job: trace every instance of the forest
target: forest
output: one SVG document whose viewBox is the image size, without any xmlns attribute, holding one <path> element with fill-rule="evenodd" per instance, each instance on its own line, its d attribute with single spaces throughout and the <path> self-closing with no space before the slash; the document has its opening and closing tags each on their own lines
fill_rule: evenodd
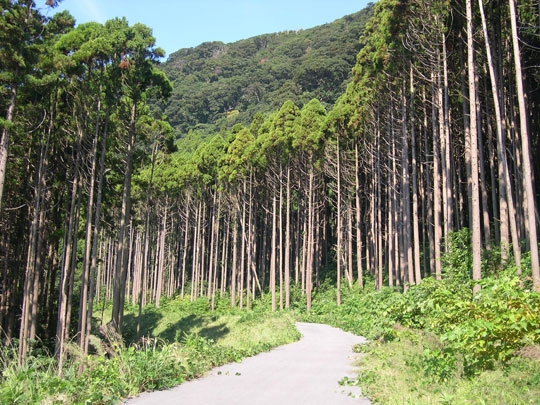
<svg viewBox="0 0 540 405">
<path fill-rule="evenodd" d="M 371 6 L 360 11 L 324 25 L 305 30 L 287 31 L 253 37 L 230 44 L 219 42 L 204 43 L 194 48 L 181 49 L 171 54 L 165 62 L 159 66 L 173 84 L 172 96 L 161 106 L 179 136 L 185 137 L 191 131 L 201 132 L 205 135 L 214 135 L 224 126 L 230 129 L 235 123 L 250 124 L 256 112 L 269 113 L 279 108 L 285 101 L 290 100 L 300 107 L 313 98 L 318 99 L 329 108 L 344 91 L 347 83 L 351 78 L 356 56 L 360 48 L 359 37 L 372 12 Z"/>
<path fill-rule="evenodd" d="M 373 342 L 359 349 L 370 362 L 350 385 L 361 385 L 369 397 L 378 402 L 451 403 L 492 399 L 498 403 L 537 403 L 540 393 L 540 277 L 537 234 L 540 162 L 535 159 L 540 147 L 540 6 L 534 0 L 414 0 L 381 0 L 360 12 L 313 30 L 259 36 L 232 44 L 208 43 L 172 54 L 164 64 L 150 28 L 118 18 L 105 22 L 79 24 L 65 11 L 48 18 L 29 0 L 3 0 L 0 18 L 0 237 L 2 360 L 0 399 L 8 404 L 46 401 L 108 403 L 145 390 L 170 386 L 201 374 L 205 369 L 295 340 L 293 319 L 328 323 L 367 337 Z M 159 315 L 165 323 L 168 311 L 244 322 L 251 327 L 285 331 L 271 341 L 219 351 L 211 339 L 168 331 L 157 349 L 150 349 L 148 320 Z M 207 364 L 174 365 L 170 352 L 190 358 L 204 352 Z M 156 368 L 152 378 L 140 378 L 142 362 Z M 493 393 L 474 394 L 489 385 Z"/>
</svg>

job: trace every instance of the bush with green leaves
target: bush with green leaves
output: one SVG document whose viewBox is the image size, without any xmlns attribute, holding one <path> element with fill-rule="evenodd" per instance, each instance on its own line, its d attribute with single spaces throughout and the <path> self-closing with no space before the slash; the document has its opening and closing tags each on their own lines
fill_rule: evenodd
<svg viewBox="0 0 540 405">
<path fill-rule="evenodd" d="M 24 366 L 18 366 L 17 341 L 13 341 L 11 346 L 0 349 L 2 372 L 0 380 L 0 403 L 80 403 L 109 404 L 144 391 L 161 389 L 173 386 L 201 375 L 212 367 L 241 359 L 299 339 L 299 335 L 290 316 L 274 314 L 262 311 L 244 311 L 234 308 L 225 309 L 225 304 L 219 304 L 220 311 L 210 312 L 206 298 L 191 302 L 187 299 L 163 300 L 160 309 L 150 305 L 143 310 L 143 339 L 126 346 L 122 341 L 107 344 L 93 335 L 91 341 L 96 353 L 83 357 L 75 343 L 68 344 L 68 355 L 61 374 L 58 373 L 58 363 L 52 356 L 37 345 L 32 349 Z M 193 328 L 185 330 L 181 326 L 173 325 L 177 329 L 170 340 L 157 337 L 147 337 L 151 330 L 156 330 L 156 322 L 163 320 L 167 321 L 176 318 L 193 319 L 197 327 L 186 322 L 180 325 Z M 215 328 L 215 325 L 227 325 L 220 329 L 224 343 L 203 336 L 198 332 Z M 127 332 L 133 332 L 131 324 L 126 326 Z"/>
<path fill-rule="evenodd" d="M 461 359 L 465 374 L 472 375 L 493 367 L 497 363 L 508 363 L 522 347 L 540 344 L 540 294 L 534 292 L 527 276 L 530 271 L 530 265 L 525 254 L 522 266 L 522 275 L 518 276 L 517 268 L 510 262 L 504 267 L 493 259 L 501 256 L 496 252 L 485 255 L 484 265 L 489 267 L 486 277 L 479 282 L 481 290 L 475 297 L 472 293 L 470 237 L 467 229 L 450 234 L 446 241 L 447 250 L 441 258 L 443 277 L 441 281 L 430 277 L 426 278 L 418 285 L 413 285 L 404 293 L 388 287 L 376 291 L 369 285 L 360 292 L 344 287 L 342 291 L 342 305 L 337 307 L 335 297 L 335 289 L 321 289 L 315 292 L 311 313 L 304 315 L 303 320 L 325 322 L 373 339 L 391 341 L 400 338 L 395 325 L 433 332 L 441 339 L 442 347 L 425 354 L 422 361 L 427 373 L 437 379 L 447 379 L 451 368 L 456 366 L 456 357 Z"/>
</svg>

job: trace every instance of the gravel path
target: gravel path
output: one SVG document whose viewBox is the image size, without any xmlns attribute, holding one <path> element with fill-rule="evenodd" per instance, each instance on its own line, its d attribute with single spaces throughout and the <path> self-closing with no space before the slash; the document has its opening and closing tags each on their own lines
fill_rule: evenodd
<svg viewBox="0 0 540 405">
<path fill-rule="evenodd" d="M 145 393 L 124 403 L 129 405 L 148 404 L 166 405 L 170 404 L 195 405 L 218 404 L 252 405 L 267 404 L 277 405 L 292 404 L 326 405 L 335 404 L 370 404 L 369 400 L 361 397 L 361 388 L 338 385 L 338 381 L 346 376 L 355 376 L 353 363 L 355 356 L 351 347 L 357 343 L 364 343 L 365 339 L 329 326 L 320 324 L 296 323 L 297 328 L 304 335 L 301 340 L 246 359 L 239 363 L 228 364 L 211 370 L 206 377 L 184 383 L 170 390 Z"/>
</svg>

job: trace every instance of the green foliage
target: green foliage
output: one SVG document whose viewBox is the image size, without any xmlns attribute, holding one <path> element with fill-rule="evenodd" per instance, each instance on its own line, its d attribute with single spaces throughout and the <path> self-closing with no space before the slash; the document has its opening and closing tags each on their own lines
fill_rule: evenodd
<svg viewBox="0 0 540 405">
<path fill-rule="evenodd" d="M 540 344 L 540 294 L 523 290 L 520 280 L 512 274 L 503 273 L 500 278 L 483 280 L 482 289 L 473 300 L 462 307 L 459 313 L 462 321 L 453 327 L 446 325 L 447 332 L 441 338 L 454 350 L 463 354 L 467 372 L 472 373 L 484 369 L 492 367 L 494 362 L 507 362 L 522 347 L 529 344 Z"/>
<path fill-rule="evenodd" d="M 17 342 L 0 350 L 0 359 L 3 371 L 0 381 L 0 403 L 84 403 L 109 404 L 144 391 L 164 389 L 200 376 L 213 367 L 241 359 L 298 339 L 299 335 L 290 316 L 283 316 L 261 312 L 248 312 L 227 308 L 227 300 L 223 299 L 218 302 L 218 311 L 211 313 L 207 302 L 204 298 L 194 301 L 178 299 L 164 300 L 160 310 L 150 305 L 145 308 L 142 325 L 144 339 L 134 342 L 136 322 L 134 318 L 137 308 L 128 309 L 126 316 L 126 337 L 134 341 L 126 347 L 121 342 L 110 346 L 93 336 L 92 341 L 96 353 L 83 358 L 75 345 L 70 346 L 68 360 L 63 369 L 63 375 L 59 378 L 56 359 L 37 347 L 30 353 L 26 365 L 20 368 L 17 363 Z M 82 364 L 85 371 L 79 372 Z"/>
<path fill-rule="evenodd" d="M 530 286 L 526 286 L 516 274 L 516 270 L 511 266 L 483 279 L 480 283 L 483 289 L 473 298 L 469 274 L 470 264 L 470 248 L 468 232 L 464 230 L 450 235 L 447 240 L 447 251 L 442 258 L 443 280 L 425 279 L 417 286 L 411 286 L 405 294 L 386 287 L 377 291 L 368 288 L 360 293 L 345 288 L 342 293 L 342 304 L 339 308 L 335 303 L 335 292 L 326 286 L 315 292 L 311 314 L 303 316 L 305 320 L 326 322 L 367 337 L 387 342 L 400 338 L 399 326 L 429 331 L 437 335 L 440 340 L 440 346 L 421 355 L 421 368 L 431 378 L 442 380 L 448 379 L 458 366 L 458 358 L 465 375 L 472 376 L 501 364 L 507 364 L 522 347 L 540 344 L 540 294 L 533 292 Z"/>
<path fill-rule="evenodd" d="M 461 230 L 456 232 L 449 233 L 445 240 L 445 249 L 441 256 L 441 267 L 444 278 L 448 278 L 456 282 L 464 282 L 468 283 L 471 278 L 472 260 L 472 253 L 470 232 L 466 227 Z"/>
<path fill-rule="evenodd" d="M 488 403 L 507 404 L 528 404 L 537 403 L 540 392 L 538 381 L 540 381 L 540 364 L 538 360 L 516 356 L 504 365 L 497 363 L 492 370 L 483 370 L 470 377 L 464 377 L 463 357 L 446 348 L 436 335 L 422 331 L 399 328 L 396 340 L 382 344 L 377 340 L 362 346 L 362 356 L 359 362 L 359 372 L 357 378 L 348 380 L 348 385 L 360 385 L 363 393 L 376 403 L 440 404 L 484 404 Z"/>
<path fill-rule="evenodd" d="M 426 377 L 430 377 L 437 381 L 445 381 L 455 374 L 456 358 L 453 351 L 446 349 L 434 349 L 426 348 L 420 360 L 422 368 Z"/>
<path fill-rule="evenodd" d="M 179 135 L 185 135 L 192 129 L 199 129 L 208 134 L 217 133 L 222 126 L 230 127 L 239 122 L 247 126 L 257 113 L 268 113 L 280 107 L 287 99 L 301 107 L 315 97 L 326 106 L 331 105 L 344 90 L 360 47 L 358 40 L 372 12 L 372 6 L 363 10 L 327 24 L 307 30 L 291 31 L 262 35 L 229 44 L 218 42 L 206 42 L 194 48 L 179 50 L 170 55 L 168 60 L 161 67 L 173 84 L 174 88 L 172 97 L 165 107 L 165 111 Z"/>
</svg>

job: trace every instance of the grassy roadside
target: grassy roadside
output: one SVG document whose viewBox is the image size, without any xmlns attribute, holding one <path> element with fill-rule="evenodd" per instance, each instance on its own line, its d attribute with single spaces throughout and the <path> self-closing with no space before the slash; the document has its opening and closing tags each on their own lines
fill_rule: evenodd
<svg viewBox="0 0 540 405">
<path fill-rule="evenodd" d="M 118 341 L 110 336 L 92 336 L 91 343 L 93 355 L 82 357 L 75 344 L 70 344 L 68 360 L 64 367 L 62 377 L 58 377 L 57 362 L 43 349 L 36 348 L 32 351 L 26 366 L 18 367 L 16 360 L 16 341 L 12 348 L 5 348 L 0 351 L 2 374 L 0 385 L 0 403 L 17 403 L 68 404 L 81 403 L 104 404 L 113 403 L 144 391 L 163 389 L 202 375 L 213 367 L 247 357 L 296 340 L 300 336 L 294 325 L 294 321 L 289 314 L 272 314 L 261 311 L 246 312 L 235 309 L 227 309 L 226 305 L 211 314 L 205 299 L 194 301 L 175 299 L 164 302 L 160 309 L 148 305 L 143 312 L 142 325 L 142 339 L 135 341 L 136 321 L 136 308 L 127 308 L 125 316 L 125 342 Z M 80 373 L 81 364 L 86 368 Z"/>
<path fill-rule="evenodd" d="M 483 280 L 481 293 L 474 297 L 470 293 L 470 285 L 459 280 L 438 281 L 427 279 L 418 286 L 411 287 L 405 294 L 387 288 L 377 291 L 368 288 L 360 294 L 346 289 L 342 290 L 342 306 L 335 305 L 335 291 L 330 288 L 317 291 L 311 314 L 300 313 L 297 320 L 326 323 L 368 338 L 370 343 L 355 348 L 362 353 L 357 379 L 345 379 L 340 383 L 362 387 L 363 393 L 375 403 L 392 404 L 540 404 L 540 296 L 530 290 L 530 286 L 523 287 L 511 270 Z"/>
<path fill-rule="evenodd" d="M 356 349 L 363 354 L 358 364 L 360 370 L 357 379 L 348 381 L 348 384 L 360 386 L 364 394 L 375 403 L 386 404 L 540 404 L 540 363 L 531 356 L 516 356 L 505 364 L 495 364 L 491 369 L 482 371 L 472 376 L 464 376 L 463 364 L 461 359 L 435 358 L 433 354 L 442 347 L 438 337 L 428 332 L 402 329 L 397 332 L 396 339 L 390 342 L 373 341 Z"/>
<path fill-rule="evenodd" d="M 123 342 L 107 335 L 91 339 L 93 355 L 83 358 L 72 343 L 62 378 L 57 377 L 56 361 L 36 344 L 26 367 L 17 367 L 15 347 L 0 349 L 0 365 L 3 369 L 0 384 L 0 403 L 111 403 L 146 390 L 162 389 L 199 376 L 214 366 L 240 359 L 298 339 L 299 335 L 294 326 L 294 320 L 324 323 L 367 337 L 372 343 L 357 348 L 363 353 L 358 378 L 341 383 L 361 386 L 364 393 L 376 403 L 393 404 L 540 404 L 540 295 L 532 290 L 530 270 L 525 257 L 521 277 L 511 265 L 504 267 L 485 261 L 480 293 L 473 296 L 469 270 L 469 248 L 451 248 L 443 259 L 443 281 L 427 278 L 404 293 L 389 287 L 374 291 L 372 281 L 366 283 L 362 291 L 345 287 L 341 290 L 342 306 L 336 306 L 336 289 L 329 279 L 314 291 L 311 312 L 306 315 L 304 298 L 298 288 L 292 289 L 292 311 L 271 312 L 269 295 L 254 302 L 250 311 L 231 308 L 228 299 L 219 300 L 213 313 L 204 298 L 191 302 L 179 299 L 163 300 L 160 309 L 150 305 L 144 309 L 142 321 L 142 339 L 136 339 L 137 307 L 126 307 Z M 107 323 L 107 309 L 103 321 Z"/>
<path fill-rule="evenodd" d="M 502 264 L 499 251 L 484 252 L 481 281 L 473 282 L 470 274 L 472 257 L 468 232 L 460 231 L 449 236 L 446 251 L 441 258 L 442 280 L 424 278 L 420 284 L 409 287 L 405 294 L 396 288 L 385 287 L 379 290 L 373 289 L 373 280 L 369 280 L 361 291 L 344 288 L 341 293 L 342 305 L 337 307 L 335 288 L 328 284 L 315 291 L 311 313 L 298 316 L 303 321 L 327 323 L 370 339 L 372 343 L 358 348 L 364 353 L 358 378 L 344 383 L 361 386 L 364 393 L 376 403 L 397 404 L 540 404 L 540 294 L 533 291 L 529 255 L 523 254 L 520 269 L 514 267 L 512 259 Z M 475 283 L 482 287 L 475 296 L 472 292 Z"/>
<path fill-rule="evenodd" d="M 432 298 L 422 301 L 414 297 L 402 301 L 401 293 L 368 291 L 361 299 L 357 295 L 345 296 L 342 307 L 333 305 L 331 293 L 322 293 L 311 315 L 304 314 L 297 316 L 298 320 L 325 323 L 365 336 L 372 340 L 367 344 L 355 347 L 355 351 L 361 353 L 357 379 L 344 379 L 341 383 L 347 385 L 360 386 L 364 395 L 377 404 L 540 404 L 540 345 L 536 342 L 540 336 L 535 331 L 539 324 L 535 315 L 533 327 L 524 328 L 528 333 L 510 335 L 510 331 L 519 332 L 519 322 L 504 323 L 504 312 L 500 312 L 501 317 L 493 320 L 493 326 L 505 332 L 498 335 L 483 318 L 469 320 L 464 313 L 456 317 L 451 317 L 454 306 L 440 306 L 440 313 L 434 314 Z M 445 333 L 435 319 L 429 319 L 437 325 L 436 334 L 428 325 L 418 329 L 419 323 L 407 321 L 408 317 L 418 309 L 412 302 L 431 308 L 430 314 L 439 319 L 445 312 L 455 322 Z M 467 340 L 458 333 L 462 330 L 466 331 Z M 403 327 L 403 323 L 412 323 L 416 327 Z M 515 308 L 510 311 L 511 316 L 519 312 Z M 488 315 L 488 311 L 483 307 L 482 315 Z M 423 319 L 427 314 L 413 316 Z M 441 292 L 436 288 L 434 296 Z M 508 349 L 503 350 L 505 345 L 509 345 Z M 397 296 L 399 301 L 392 301 Z"/>
</svg>

